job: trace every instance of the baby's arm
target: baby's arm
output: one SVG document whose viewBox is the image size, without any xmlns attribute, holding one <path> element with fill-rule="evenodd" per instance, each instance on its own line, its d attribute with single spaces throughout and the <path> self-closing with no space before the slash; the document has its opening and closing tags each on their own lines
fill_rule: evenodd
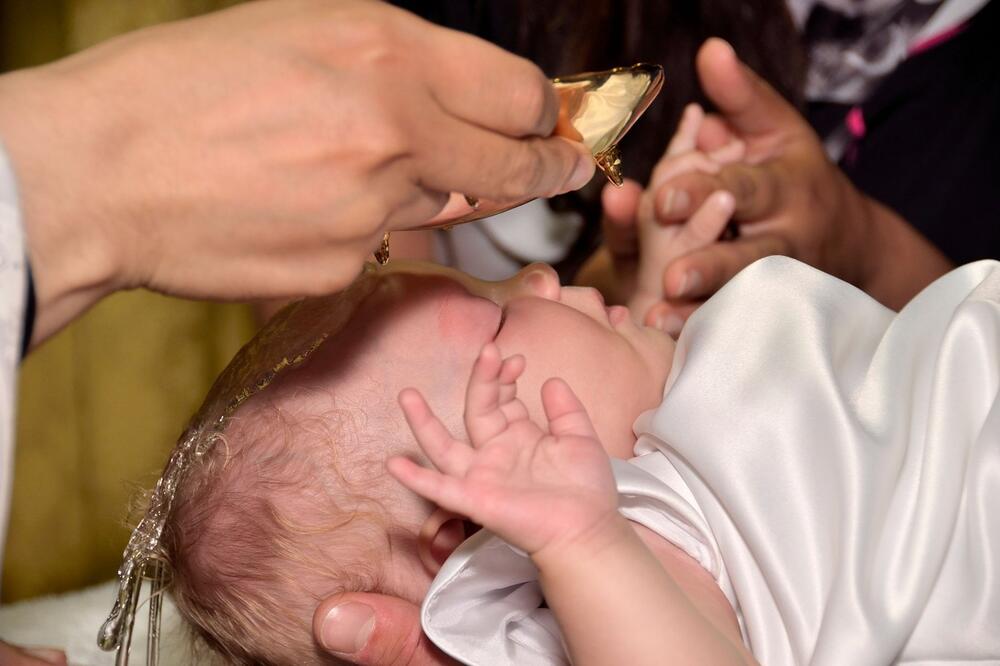
<svg viewBox="0 0 1000 666">
<path fill-rule="evenodd" d="M 501 359 L 498 348 L 492 342 L 484 348 L 473 370 L 466 396 L 466 427 L 472 443 L 454 440 L 418 392 L 409 389 L 400 394 L 400 403 L 416 439 L 438 470 L 426 469 L 403 457 L 389 460 L 388 470 L 406 487 L 447 509 L 464 514 L 528 553 L 539 569 L 546 600 L 561 625 L 572 661 L 577 665 L 619 663 L 747 664 L 754 661 L 741 644 L 735 643 L 708 618 L 660 564 L 617 509 L 617 491 L 608 458 L 582 405 L 563 380 L 551 379 L 542 387 L 542 400 L 548 422 L 548 433 L 531 421 L 516 393 L 516 381 L 525 368 L 523 356 Z"/>
<path fill-rule="evenodd" d="M 717 173 L 722 164 L 742 159 L 745 149 L 741 142 L 733 142 L 709 155 L 697 150 L 697 138 L 705 113 L 696 103 L 686 107 L 676 132 L 663 156 L 657 165 L 639 202 L 636 215 L 639 257 L 636 291 L 627 303 L 634 318 L 643 322 L 651 307 L 664 299 L 663 271 L 675 258 L 715 242 L 721 235 L 734 210 L 735 202 L 731 194 L 723 191 L 713 193 L 697 211 L 684 224 L 663 226 L 656 218 L 656 198 L 662 198 L 661 187 L 678 175 L 693 171 Z M 680 192 L 675 192 L 673 196 L 687 196 Z"/>
</svg>

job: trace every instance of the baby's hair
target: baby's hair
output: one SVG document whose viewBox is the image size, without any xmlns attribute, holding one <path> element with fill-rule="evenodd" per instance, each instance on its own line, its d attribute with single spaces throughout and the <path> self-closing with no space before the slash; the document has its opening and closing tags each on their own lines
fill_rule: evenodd
<svg viewBox="0 0 1000 666">
<path fill-rule="evenodd" d="M 274 398 L 261 395 L 243 407 L 203 462 L 190 470 L 177 492 L 162 538 L 163 557 L 172 576 L 170 590 L 179 610 L 202 640 L 233 664 L 293 664 L 330 662 L 312 639 L 311 618 L 319 600 L 335 593 L 356 591 L 394 593 L 384 589 L 384 567 L 390 547 L 388 534 L 390 519 L 386 507 L 397 489 L 383 469 L 384 458 L 364 435 L 366 425 L 355 421 L 364 412 L 340 409 L 324 410 L 322 416 L 302 415 L 294 400 L 277 404 Z"/>
</svg>

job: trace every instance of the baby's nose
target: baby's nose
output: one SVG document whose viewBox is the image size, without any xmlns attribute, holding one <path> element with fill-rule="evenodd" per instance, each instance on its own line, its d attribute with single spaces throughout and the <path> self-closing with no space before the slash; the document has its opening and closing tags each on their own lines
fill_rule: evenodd
<svg viewBox="0 0 1000 666">
<path fill-rule="evenodd" d="M 520 288 L 531 295 L 550 300 L 558 301 L 560 297 L 560 284 L 558 275 L 552 267 L 542 263 L 534 263 L 525 267 L 516 275 L 514 280 Z"/>
</svg>

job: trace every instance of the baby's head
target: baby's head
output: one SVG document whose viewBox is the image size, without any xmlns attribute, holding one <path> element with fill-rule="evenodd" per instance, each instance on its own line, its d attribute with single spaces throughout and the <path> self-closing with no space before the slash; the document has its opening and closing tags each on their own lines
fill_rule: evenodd
<svg viewBox="0 0 1000 666">
<path fill-rule="evenodd" d="M 561 288 L 552 269 L 534 264 L 506 282 L 484 283 L 444 268 L 398 263 L 365 278 L 378 281 L 343 329 L 330 337 L 301 367 L 287 372 L 241 406 L 205 460 L 191 468 L 177 492 L 163 538 L 164 554 L 173 572 L 173 595 L 182 613 L 209 642 L 236 663 L 310 663 L 324 660 L 311 632 L 313 611 L 322 599 L 346 591 L 378 592 L 420 603 L 440 563 L 466 536 L 461 519 L 443 520 L 440 511 L 397 484 L 384 470 L 385 459 L 397 453 L 421 459 L 395 398 L 404 387 L 417 387 L 456 438 L 466 436 L 462 420 L 465 387 L 474 361 L 484 344 L 494 339 L 504 355 L 523 354 L 527 363 L 517 391 L 534 418 L 544 423 L 539 396 L 540 384 L 553 375 L 567 380 L 586 407 L 610 455 L 628 458 L 634 442 L 631 427 L 636 415 L 659 403 L 672 358 L 673 342 L 657 330 L 634 326 L 624 309 L 607 309 L 594 290 Z"/>
</svg>

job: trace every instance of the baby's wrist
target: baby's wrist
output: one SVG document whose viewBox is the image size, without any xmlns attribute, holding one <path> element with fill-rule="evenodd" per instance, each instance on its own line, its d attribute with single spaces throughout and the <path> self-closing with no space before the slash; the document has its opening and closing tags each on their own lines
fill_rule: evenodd
<svg viewBox="0 0 1000 666">
<path fill-rule="evenodd" d="M 625 540 L 635 535 L 629 523 L 617 510 L 612 510 L 598 517 L 585 528 L 570 536 L 550 543 L 531 554 L 531 559 L 544 577 L 546 572 L 562 570 L 569 564 L 579 564 L 584 560 L 600 558 L 601 554 L 619 546 Z"/>
</svg>

